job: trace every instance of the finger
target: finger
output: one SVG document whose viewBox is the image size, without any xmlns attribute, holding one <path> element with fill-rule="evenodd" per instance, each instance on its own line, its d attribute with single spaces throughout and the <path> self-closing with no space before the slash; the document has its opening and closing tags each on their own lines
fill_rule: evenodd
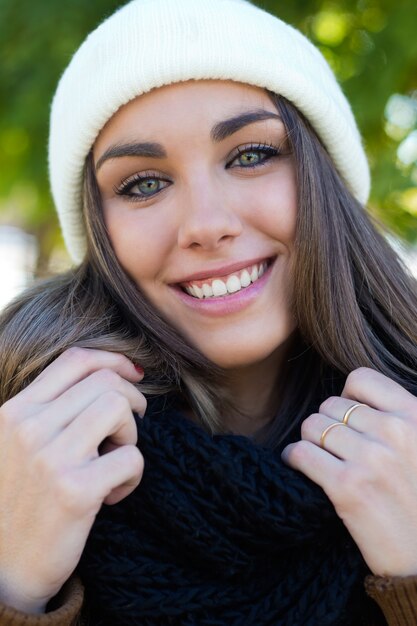
<svg viewBox="0 0 417 626">
<path fill-rule="evenodd" d="M 342 397 L 355 400 L 367 404 L 376 409 L 396 415 L 412 416 L 417 414 L 417 399 L 399 384 L 386 376 L 374 370 L 367 368 L 360 368 L 350 373 L 347 379 L 342 393 Z"/>
<path fill-rule="evenodd" d="M 126 397 L 130 405 L 132 411 L 138 412 L 142 418 L 146 410 L 146 400 L 142 393 L 131 383 L 127 381 L 118 374 L 112 370 L 104 369 L 93 373 L 66 391 L 57 399 L 49 404 L 47 409 L 43 413 L 53 414 L 55 422 L 60 428 L 64 427 L 78 414 L 85 409 L 100 396 L 111 391 L 117 392 Z"/>
<path fill-rule="evenodd" d="M 36 433 L 36 447 L 41 448 L 50 442 L 73 422 L 81 414 L 98 401 L 100 401 L 101 411 L 103 415 L 109 411 L 100 398 L 112 393 L 124 398 L 129 407 L 130 416 L 134 411 L 142 417 L 145 413 L 147 403 L 143 394 L 130 383 L 111 370 L 101 370 L 94 373 L 71 388 L 56 400 L 47 404 L 42 410 L 24 421 L 30 421 L 34 423 L 34 428 L 30 430 Z"/>
<path fill-rule="evenodd" d="M 362 435 L 338 421 L 321 414 L 311 414 L 302 424 L 301 431 L 302 439 L 310 442 L 322 448 L 327 452 L 336 456 L 340 459 L 347 460 L 360 460 L 366 452 L 366 446 L 370 444 L 366 435 Z M 335 425 L 325 435 L 323 440 L 322 437 L 323 433 L 328 427 Z"/>
<path fill-rule="evenodd" d="M 99 496 L 106 504 L 115 504 L 131 493 L 139 484 L 143 475 L 144 461 L 142 454 L 137 447 L 129 445 L 120 447 L 109 453 L 99 457 L 87 465 L 85 469 L 81 470 L 83 472 L 86 485 L 96 485 Z"/>
<path fill-rule="evenodd" d="M 130 382 L 139 382 L 144 375 L 135 369 L 135 365 L 124 355 L 107 351 L 74 347 L 67 350 L 56 359 L 21 393 L 25 400 L 30 396 L 31 402 L 42 403 L 50 402 L 55 399 L 77 383 L 96 371 L 102 369 L 111 369 Z"/>
<path fill-rule="evenodd" d="M 130 405 L 126 397 L 116 391 L 109 391 L 98 398 L 84 411 L 64 429 L 54 442 L 51 452 L 61 458 L 65 455 L 70 455 L 76 458 L 79 463 L 98 457 L 98 450 L 104 440 L 108 440 L 113 449 L 125 445 L 137 445 L 137 429 Z"/>
<path fill-rule="evenodd" d="M 292 468 L 300 471 L 316 483 L 321 486 L 328 496 L 337 484 L 345 463 L 309 441 L 304 440 L 290 444 L 283 449 L 281 456 L 283 461 Z"/>
<path fill-rule="evenodd" d="M 351 411 L 348 417 L 348 424 L 350 428 L 362 433 L 368 433 L 375 432 L 381 423 L 381 420 L 386 418 L 385 414 L 372 408 L 367 405 L 362 406 L 358 406 Z M 327 399 L 320 405 L 319 413 L 341 422 L 348 411 L 358 403 L 349 399 L 334 396 Z"/>
</svg>

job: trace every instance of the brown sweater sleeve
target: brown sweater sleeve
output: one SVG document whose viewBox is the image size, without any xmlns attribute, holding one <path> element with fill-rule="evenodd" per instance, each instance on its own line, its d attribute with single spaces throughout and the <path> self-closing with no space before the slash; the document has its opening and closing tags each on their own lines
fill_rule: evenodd
<svg viewBox="0 0 417 626">
<path fill-rule="evenodd" d="M 417 626 L 417 574 L 416 576 L 400 577 L 391 577 L 367 576 L 365 580 L 365 588 L 368 595 L 374 599 L 378 604 L 383 612 L 389 626 Z"/>
<path fill-rule="evenodd" d="M 67 581 L 59 593 L 51 602 L 47 608 L 47 612 L 43 614 L 26 614 L 0 603 L 0 626 L 81 626 L 80 612 L 83 600 L 84 590 L 82 585 L 78 578 L 74 577 Z"/>
</svg>

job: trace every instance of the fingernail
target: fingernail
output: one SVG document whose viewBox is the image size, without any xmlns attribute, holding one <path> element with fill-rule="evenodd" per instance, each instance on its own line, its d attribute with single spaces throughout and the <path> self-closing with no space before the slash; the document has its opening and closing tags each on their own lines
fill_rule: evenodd
<svg viewBox="0 0 417 626">
<path fill-rule="evenodd" d="M 139 374 L 144 375 L 144 370 L 140 365 L 136 364 L 134 364 L 135 369 L 138 373 Z"/>
</svg>

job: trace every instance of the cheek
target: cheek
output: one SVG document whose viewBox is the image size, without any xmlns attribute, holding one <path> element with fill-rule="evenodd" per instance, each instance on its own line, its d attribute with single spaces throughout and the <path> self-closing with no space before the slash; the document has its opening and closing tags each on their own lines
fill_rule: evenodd
<svg viewBox="0 0 417 626">
<path fill-rule="evenodd" d="M 163 261 L 169 254 L 172 238 L 167 227 L 160 220 L 156 220 L 154 215 L 150 212 L 128 211 L 121 211 L 105 210 L 105 221 L 112 247 L 119 262 L 123 268 L 137 284 L 148 279 L 152 279 L 157 276 L 161 269 Z"/>
<path fill-rule="evenodd" d="M 291 167 L 281 169 L 280 173 L 275 172 L 256 194 L 252 199 L 251 221 L 252 225 L 272 238 L 282 243 L 290 249 L 295 238 L 297 215 L 297 191 L 295 181 L 295 176 Z"/>
</svg>

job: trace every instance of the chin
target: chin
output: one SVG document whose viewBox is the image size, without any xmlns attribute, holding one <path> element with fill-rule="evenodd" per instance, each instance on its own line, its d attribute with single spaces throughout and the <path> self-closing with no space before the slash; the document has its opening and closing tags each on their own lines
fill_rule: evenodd
<svg viewBox="0 0 417 626">
<path fill-rule="evenodd" d="M 270 337 L 262 346 L 259 342 L 254 342 L 254 345 L 248 345 L 248 342 L 243 342 L 239 345 L 234 344 L 228 346 L 224 344 L 221 346 L 212 345 L 208 346 L 196 346 L 209 360 L 219 367 L 225 370 L 239 369 L 254 366 L 263 362 L 269 359 L 277 360 L 277 368 L 280 361 L 280 356 L 288 347 L 289 340 L 292 335 L 292 331 L 278 340 L 273 342 Z"/>
</svg>

